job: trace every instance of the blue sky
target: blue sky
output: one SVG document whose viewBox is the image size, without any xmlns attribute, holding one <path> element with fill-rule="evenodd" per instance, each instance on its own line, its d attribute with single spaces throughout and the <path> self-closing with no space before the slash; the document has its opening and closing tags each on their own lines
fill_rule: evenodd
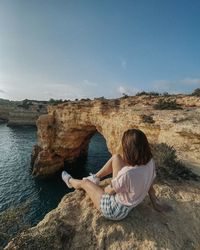
<svg viewBox="0 0 200 250">
<path fill-rule="evenodd" d="M 200 0 L 188 0 L 92 0 L 0 0 L 0 98 L 7 98 L 15 100 L 30 99 L 47 100 L 51 98 L 59 99 L 90 98 L 101 96 L 109 98 L 119 97 L 124 93 L 132 95 L 139 91 L 154 91 L 174 93 L 190 93 L 196 88 L 200 87 Z"/>
</svg>

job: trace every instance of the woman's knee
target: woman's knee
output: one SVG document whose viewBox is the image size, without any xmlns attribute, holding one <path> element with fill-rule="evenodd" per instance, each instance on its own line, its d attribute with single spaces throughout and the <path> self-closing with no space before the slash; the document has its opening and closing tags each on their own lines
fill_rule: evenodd
<svg viewBox="0 0 200 250">
<path fill-rule="evenodd" d="M 82 187 L 87 186 L 91 183 L 88 179 L 82 179 L 81 181 L 81 185 Z"/>
<path fill-rule="evenodd" d="M 91 188 L 95 188 L 97 186 L 98 187 L 96 184 L 91 181 L 87 179 L 83 179 L 82 181 L 81 179 L 81 185 L 83 189 Z"/>
</svg>

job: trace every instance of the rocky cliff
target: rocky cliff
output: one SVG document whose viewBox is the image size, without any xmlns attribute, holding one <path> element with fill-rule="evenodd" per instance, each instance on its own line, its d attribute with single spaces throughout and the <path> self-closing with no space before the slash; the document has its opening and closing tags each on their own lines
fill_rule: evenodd
<svg viewBox="0 0 200 250">
<path fill-rule="evenodd" d="M 3 122 L 8 122 L 9 118 L 9 112 L 15 107 L 14 103 L 13 103 L 8 100 L 0 99 L 0 121 Z"/>
<path fill-rule="evenodd" d="M 155 185 L 156 191 L 160 199 L 168 203 L 173 207 L 173 211 L 169 213 L 160 213 L 153 210 L 148 197 L 138 206 L 131 211 L 127 218 L 121 221 L 117 222 L 106 220 L 93 206 L 87 195 L 82 191 L 78 191 L 65 195 L 57 208 L 47 214 L 41 222 L 37 226 L 25 231 L 12 240 L 4 250 L 29 250 L 36 249 L 45 250 L 50 249 L 55 250 L 59 249 L 74 250 L 117 250 L 146 250 L 167 249 L 174 250 L 181 249 L 194 250 L 200 249 L 199 232 L 200 215 L 199 204 L 200 202 L 199 183 L 191 182 L 178 183 L 170 181 L 170 182 Z"/>
<path fill-rule="evenodd" d="M 106 141 L 108 149 L 111 154 L 117 153 L 121 153 L 121 139 L 124 131 L 131 128 L 138 128 L 144 131 L 152 144 L 164 142 L 174 147 L 177 151 L 179 157 L 192 166 L 196 166 L 198 171 L 200 164 L 200 97 L 190 96 L 178 95 L 165 97 L 149 96 L 136 96 L 124 98 L 108 100 L 102 98 L 94 100 L 77 101 L 69 102 L 55 106 L 49 106 L 47 115 L 40 116 L 37 122 L 38 132 L 38 144 L 34 147 L 32 155 L 33 174 L 36 176 L 46 176 L 54 173 L 63 167 L 64 160 L 72 161 L 81 155 L 87 154 L 88 145 L 92 136 L 97 131 L 103 135 Z M 175 102 L 179 109 L 169 110 L 158 110 L 153 106 L 161 100 L 165 102 Z"/>
<path fill-rule="evenodd" d="M 46 114 L 47 113 L 47 109 L 46 105 L 41 105 L 41 108 L 39 108 L 40 104 L 39 105 L 33 104 L 32 106 L 27 109 L 22 106 L 23 107 L 16 107 L 9 112 L 8 121 L 8 125 L 16 125 L 14 126 L 21 125 L 30 125 L 35 126 L 36 124 L 36 122 L 40 115 Z"/>
<path fill-rule="evenodd" d="M 48 213 L 38 225 L 26 230 L 10 241 L 5 250 L 27 250 L 37 249 L 44 250 L 48 249 L 99 250 L 107 249 L 112 250 L 121 249 L 125 250 L 168 249 L 172 250 L 181 249 L 200 249 L 199 233 L 200 215 L 199 205 L 200 201 L 200 183 L 194 181 L 197 177 L 187 173 L 184 168 L 181 175 L 179 168 L 175 172 L 164 159 L 167 152 L 167 147 L 163 147 L 162 154 L 158 157 L 165 162 L 164 170 L 161 163 L 158 169 L 157 182 L 155 188 L 159 198 L 173 207 L 173 211 L 168 213 L 159 213 L 153 209 L 148 197 L 138 206 L 131 211 L 127 218 L 119 222 L 106 220 L 94 207 L 89 198 L 83 191 L 78 190 L 64 196 L 57 208 Z M 200 163 L 199 153 L 200 141 L 200 99 L 189 96 L 179 96 L 166 98 L 176 98 L 176 102 L 181 105 L 182 109 L 172 110 L 156 110 L 154 106 L 158 101 L 158 97 L 145 96 L 108 100 L 103 99 L 71 102 L 56 106 L 50 106 L 47 114 L 40 117 L 37 122 L 38 130 L 38 144 L 34 147 L 32 155 L 33 173 L 40 176 L 52 174 L 63 167 L 63 161 L 76 159 L 82 154 L 87 154 L 87 148 L 91 137 L 97 130 L 105 137 L 109 151 L 113 153 L 121 153 L 121 138 L 124 131 L 129 128 L 140 128 L 145 132 L 152 143 L 164 142 L 175 147 L 182 158 L 190 162 Z M 100 183 L 103 187 L 108 184 L 110 180 L 106 180 Z M 162 174 L 158 175 L 161 170 Z"/>
<path fill-rule="evenodd" d="M 0 119 L 2 122 L 6 122 L 9 126 L 15 125 L 13 126 L 30 125 L 34 126 L 36 125 L 36 121 L 40 115 L 48 113 L 47 112 L 47 103 L 38 101 L 29 101 L 31 100 L 17 101 L 1 100 L 0 103 Z"/>
</svg>

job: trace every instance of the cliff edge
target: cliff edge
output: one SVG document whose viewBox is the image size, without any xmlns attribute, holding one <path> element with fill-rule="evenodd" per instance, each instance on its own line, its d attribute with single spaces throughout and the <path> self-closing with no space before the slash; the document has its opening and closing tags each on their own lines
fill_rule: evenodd
<svg viewBox="0 0 200 250">
<path fill-rule="evenodd" d="M 48 249 L 85 250 L 117 250 L 124 250 L 168 249 L 172 250 L 183 249 L 200 249 L 199 233 L 200 217 L 200 213 L 199 206 L 200 202 L 199 183 L 191 181 L 179 183 L 172 181 L 156 184 L 155 188 L 159 198 L 173 207 L 173 211 L 168 213 L 160 213 L 154 210 L 151 205 L 148 197 L 138 206 L 132 210 L 126 219 L 118 222 L 106 220 L 93 206 L 87 195 L 82 191 L 76 191 L 64 196 L 58 207 L 47 214 L 44 218 L 37 226 L 25 231 L 15 238 L 7 245 L 6 250 L 28 250 L 37 249 L 44 250 Z M 108 180 L 101 184 L 105 185 Z"/>
</svg>

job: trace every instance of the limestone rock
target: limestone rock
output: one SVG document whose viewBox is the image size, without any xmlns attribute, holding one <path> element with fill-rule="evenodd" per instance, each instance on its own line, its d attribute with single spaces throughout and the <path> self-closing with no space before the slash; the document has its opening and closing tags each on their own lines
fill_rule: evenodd
<svg viewBox="0 0 200 250">
<path fill-rule="evenodd" d="M 39 152 L 35 161 L 34 162 L 33 166 L 33 170 L 32 174 L 36 177 L 38 176 L 41 177 L 45 177 L 51 175 L 52 175 L 57 171 L 63 168 L 64 167 L 64 163 L 62 158 L 58 155 L 53 152 L 51 152 L 48 150 L 43 150 Z"/>
<path fill-rule="evenodd" d="M 28 109 L 26 109 L 22 107 L 16 107 L 11 111 L 9 112 L 8 121 L 8 126 L 14 125 L 17 126 L 26 125 L 30 125 L 34 126 L 36 125 L 36 121 L 40 115 L 44 114 L 47 112 L 46 109 L 46 105 L 41 109 L 38 108 L 39 104 L 35 105 L 33 105 Z"/>
<path fill-rule="evenodd" d="M 40 153 L 35 160 L 33 172 L 36 176 L 44 175 L 48 175 L 48 167 L 50 175 L 64 165 L 55 163 L 55 168 L 53 171 L 54 159 L 54 155 L 58 156 L 61 162 L 66 160 L 71 161 L 77 158 L 81 155 L 86 155 L 90 139 L 96 131 L 101 133 L 105 138 L 109 152 L 113 154 L 122 152 L 121 143 L 121 139 L 125 130 L 132 128 L 138 128 L 142 130 L 146 133 L 150 143 L 166 143 L 174 147 L 177 151 L 179 157 L 192 166 L 199 166 L 196 168 L 200 170 L 200 98 L 193 96 L 176 95 L 178 96 L 161 97 L 147 96 L 136 96 L 125 98 L 106 100 L 108 99 L 100 99 L 68 102 L 54 106 L 49 106 L 47 115 L 40 116 L 37 123 L 38 131 L 38 144 L 44 152 L 44 154 Z M 160 98 L 173 101 L 174 100 L 182 106 L 183 110 L 156 110 L 152 107 Z M 45 156 L 48 160 L 45 163 Z"/>
<path fill-rule="evenodd" d="M 88 196 L 82 191 L 76 191 L 64 196 L 58 207 L 46 215 L 42 221 L 37 226 L 27 230 L 19 235 L 11 241 L 5 249 L 8 250 L 27 250 L 38 249 L 42 250 L 51 249 L 76 250 L 80 249 L 95 250 L 114 250 L 118 249 L 129 250 L 145 250 L 168 249 L 172 250 L 183 249 L 200 249 L 199 233 L 200 215 L 199 205 L 200 201 L 199 184 L 194 182 L 182 183 L 169 182 L 155 185 L 156 191 L 160 199 L 173 207 L 173 211 L 169 213 L 159 213 L 153 209 L 148 197 L 138 206 L 131 211 L 127 218 L 121 221 L 111 221 L 106 219 L 95 209 Z"/>
</svg>

